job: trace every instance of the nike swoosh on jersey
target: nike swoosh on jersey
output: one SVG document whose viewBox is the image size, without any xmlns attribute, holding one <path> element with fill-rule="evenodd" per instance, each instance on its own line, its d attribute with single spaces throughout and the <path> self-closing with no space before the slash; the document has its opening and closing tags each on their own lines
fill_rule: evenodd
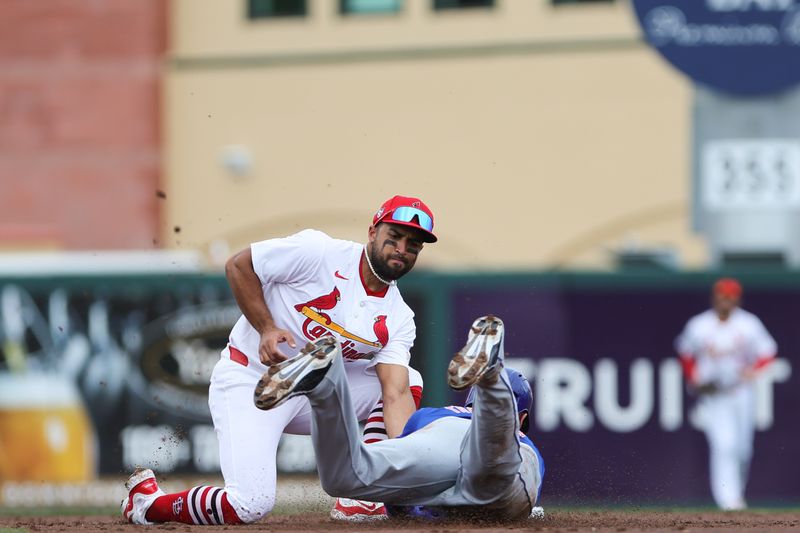
<svg viewBox="0 0 800 533">
<path fill-rule="evenodd" d="M 334 273 L 335 277 L 345 280 L 349 280 L 349 278 L 347 278 L 341 275 L 338 270 Z"/>
</svg>

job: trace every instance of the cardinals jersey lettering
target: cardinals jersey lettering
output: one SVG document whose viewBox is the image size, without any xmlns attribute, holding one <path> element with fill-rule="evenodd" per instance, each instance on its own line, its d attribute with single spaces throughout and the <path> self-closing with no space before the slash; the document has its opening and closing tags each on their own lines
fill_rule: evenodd
<svg viewBox="0 0 800 533">
<path fill-rule="evenodd" d="M 755 363 L 760 359 L 773 357 L 777 350 L 777 345 L 760 320 L 753 314 L 740 308 L 735 308 L 726 321 L 721 321 L 713 310 L 708 310 L 690 319 L 683 331 L 676 341 L 676 349 L 683 356 L 693 357 L 696 361 L 696 378 L 699 383 L 713 382 L 721 386 L 728 386 L 736 384 L 745 368 Z"/>
<path fill-rule="evenodd" d="M 414 314 L 403 300 L 396 286 L 389 286 L 383 294 L 374 293 L 365 286 L 361 277 L 360 262 L 365 245 L 349 241 L 334 239 L 319 231 L 305 230 L 291 236 L 258 242 L 251 245 L 253 267 L 262 284 L 264 297 L 276 325 L 291 332 L 297 342 L 297 349 L 293 351 L 286 343 L 279 345 L 280 351 L 291 357 L 308 342 L 331 334 L 341 342 L 345 362 L 360 359 L 372 359 L 372 364 L 385 363 L 408 366 L 410 352 L 415 336 Z M 243 315 L 232 329 L 230 344 L 248 356 L 249 364 L 264 369 L 258 357 L 259 335 Z"/>
</svg>

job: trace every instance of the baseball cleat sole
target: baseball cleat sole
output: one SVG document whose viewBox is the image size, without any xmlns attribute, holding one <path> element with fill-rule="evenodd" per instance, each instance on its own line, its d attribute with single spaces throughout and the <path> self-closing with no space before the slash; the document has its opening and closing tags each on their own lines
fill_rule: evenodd
<svg viewBox="0 0 800 533">
<path fill-rule="evenodd" d="M 156 499 L 166 493 L 159 488 L 152 469 L 137 468 L 125 483 L 125 488 L 128 492 L 127 497 L 121 501 L 121 513 L 126 520 L 132 523 L 145 525 L 153 523 L 146 519 L 146 513 Z"/>
<path fill-rule="evenodd" d="M 323 379 L 335 356 L 341 352 L 338 341 L 332 337 L 326 336 L 306 345 L 296 356 L 273 366 L 261 377 L 254 391 L 254 402 L 257 408 L 264 410 L 268 410 L 278 406 L 292 397 L 307 394 Z"/>
<path fill-rule="evenodd" d="M 491 315 L 478 318 L 474 321 L 471 327 L 466 345 L 452 359 L 448 368 L 448 385 L 455 390 L 462 390 L 474 384 L 487 370 L 495 365 L 503 348 L 504 326 L 502 320 Z"/>
</svg>

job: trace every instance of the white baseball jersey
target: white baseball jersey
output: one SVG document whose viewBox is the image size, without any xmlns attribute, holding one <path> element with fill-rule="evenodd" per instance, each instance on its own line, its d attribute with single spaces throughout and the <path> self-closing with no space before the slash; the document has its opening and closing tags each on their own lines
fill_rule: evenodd
<svg viewBox="0 0 800 533">
<path fill-rule="evenodd" d="M 334 239 L 319 231 L 309 229 L 290 236 L 253 243 L 251 247 L 253 267 L 263 285 L 264 298 L 277 326 L 291 332 L 297 342 L 297 352 L 307 341 L 334 334 L 341 343 L 345 362 L 371 358 L 371 364 L 384 363 L 408 366 L 415 333 L 414 314 L 403 300 L 397 287 L 391 284 L 383 294 L 371 292 L 361 278 L 360 261 L 365 245 L 349 241 Z M 266 367 L 260 362 L 258 351 L 260 336 L 243 315 L 231 331 L 229 343 L 248 357 L 248 364 L 265 371 Z M 289 356 L 294 355 L 287 344 L 281 344 L 280 351 Z"/>
<path fill-rule="evenodd" d="M 777 350 L 777 345 L 760 320 L 753 314 L 740 308 L 735 308 L 725 322 L 720 320 L 714 310 L 708 310 L 690 319 L 676 342 L 676 349 L 680 354 L 694 357 L 696 361 L 695 373 L 698 383 L 714 382 L 722 387 L 731 386 L 739 382 L 743 370 L 755 363 L 760 359 L 774 356 Z"/>
</svg>

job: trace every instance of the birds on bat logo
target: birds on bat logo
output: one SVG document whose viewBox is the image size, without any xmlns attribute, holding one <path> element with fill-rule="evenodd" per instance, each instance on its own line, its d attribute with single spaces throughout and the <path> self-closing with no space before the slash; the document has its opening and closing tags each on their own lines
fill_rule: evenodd
<svg viewBox="0 0 800 533">
<path fill-rule="evenodd" d="M 302 313 L 304 307 L 312 309 L 316 309 L 320 316 L 324 318 L 326 321 L 325 325 L 331 325 L 331 320 L 328 314 L 320 312 L 333 309 L 341 299 L 341 296 L 338 287 L 334 286 L 333 291 L 328 294 L 317 297 L 304 303 L 298 304 L 294 306 L 297 311 Z"/>
<path fill-rule="evenodd" d="M 370 340 L 356 334 L 333 321 L 330 315 L 324 311 L 332 311 L 341 300 L 341 293 L 335 285 L 332 291 L 303 303 L 295 304 L 294 309 L 306 317 L 301 329 L 305 337 L 312 341 L 326 335 L 338 334 L 342 339 L 342 351 L 345 358 L 352 359 L 372 358 L 374 351 L 360 352 L 357 347 L 359 343 L 373 348 L 380 349 L 387 345 L 390 337 L 387 323 L 388 315 L 378 315 L 374 317 L 372 327 L 375 340 Z"/>
<path fill-rule="evenodd" d="M 386 324 L 387 315 L 379 315 L 374 318 L 373 331 L 378 341 L 382 346 L 387 346 L 389 339 L 389 335 L 388 328 Z"/>
</svg>

